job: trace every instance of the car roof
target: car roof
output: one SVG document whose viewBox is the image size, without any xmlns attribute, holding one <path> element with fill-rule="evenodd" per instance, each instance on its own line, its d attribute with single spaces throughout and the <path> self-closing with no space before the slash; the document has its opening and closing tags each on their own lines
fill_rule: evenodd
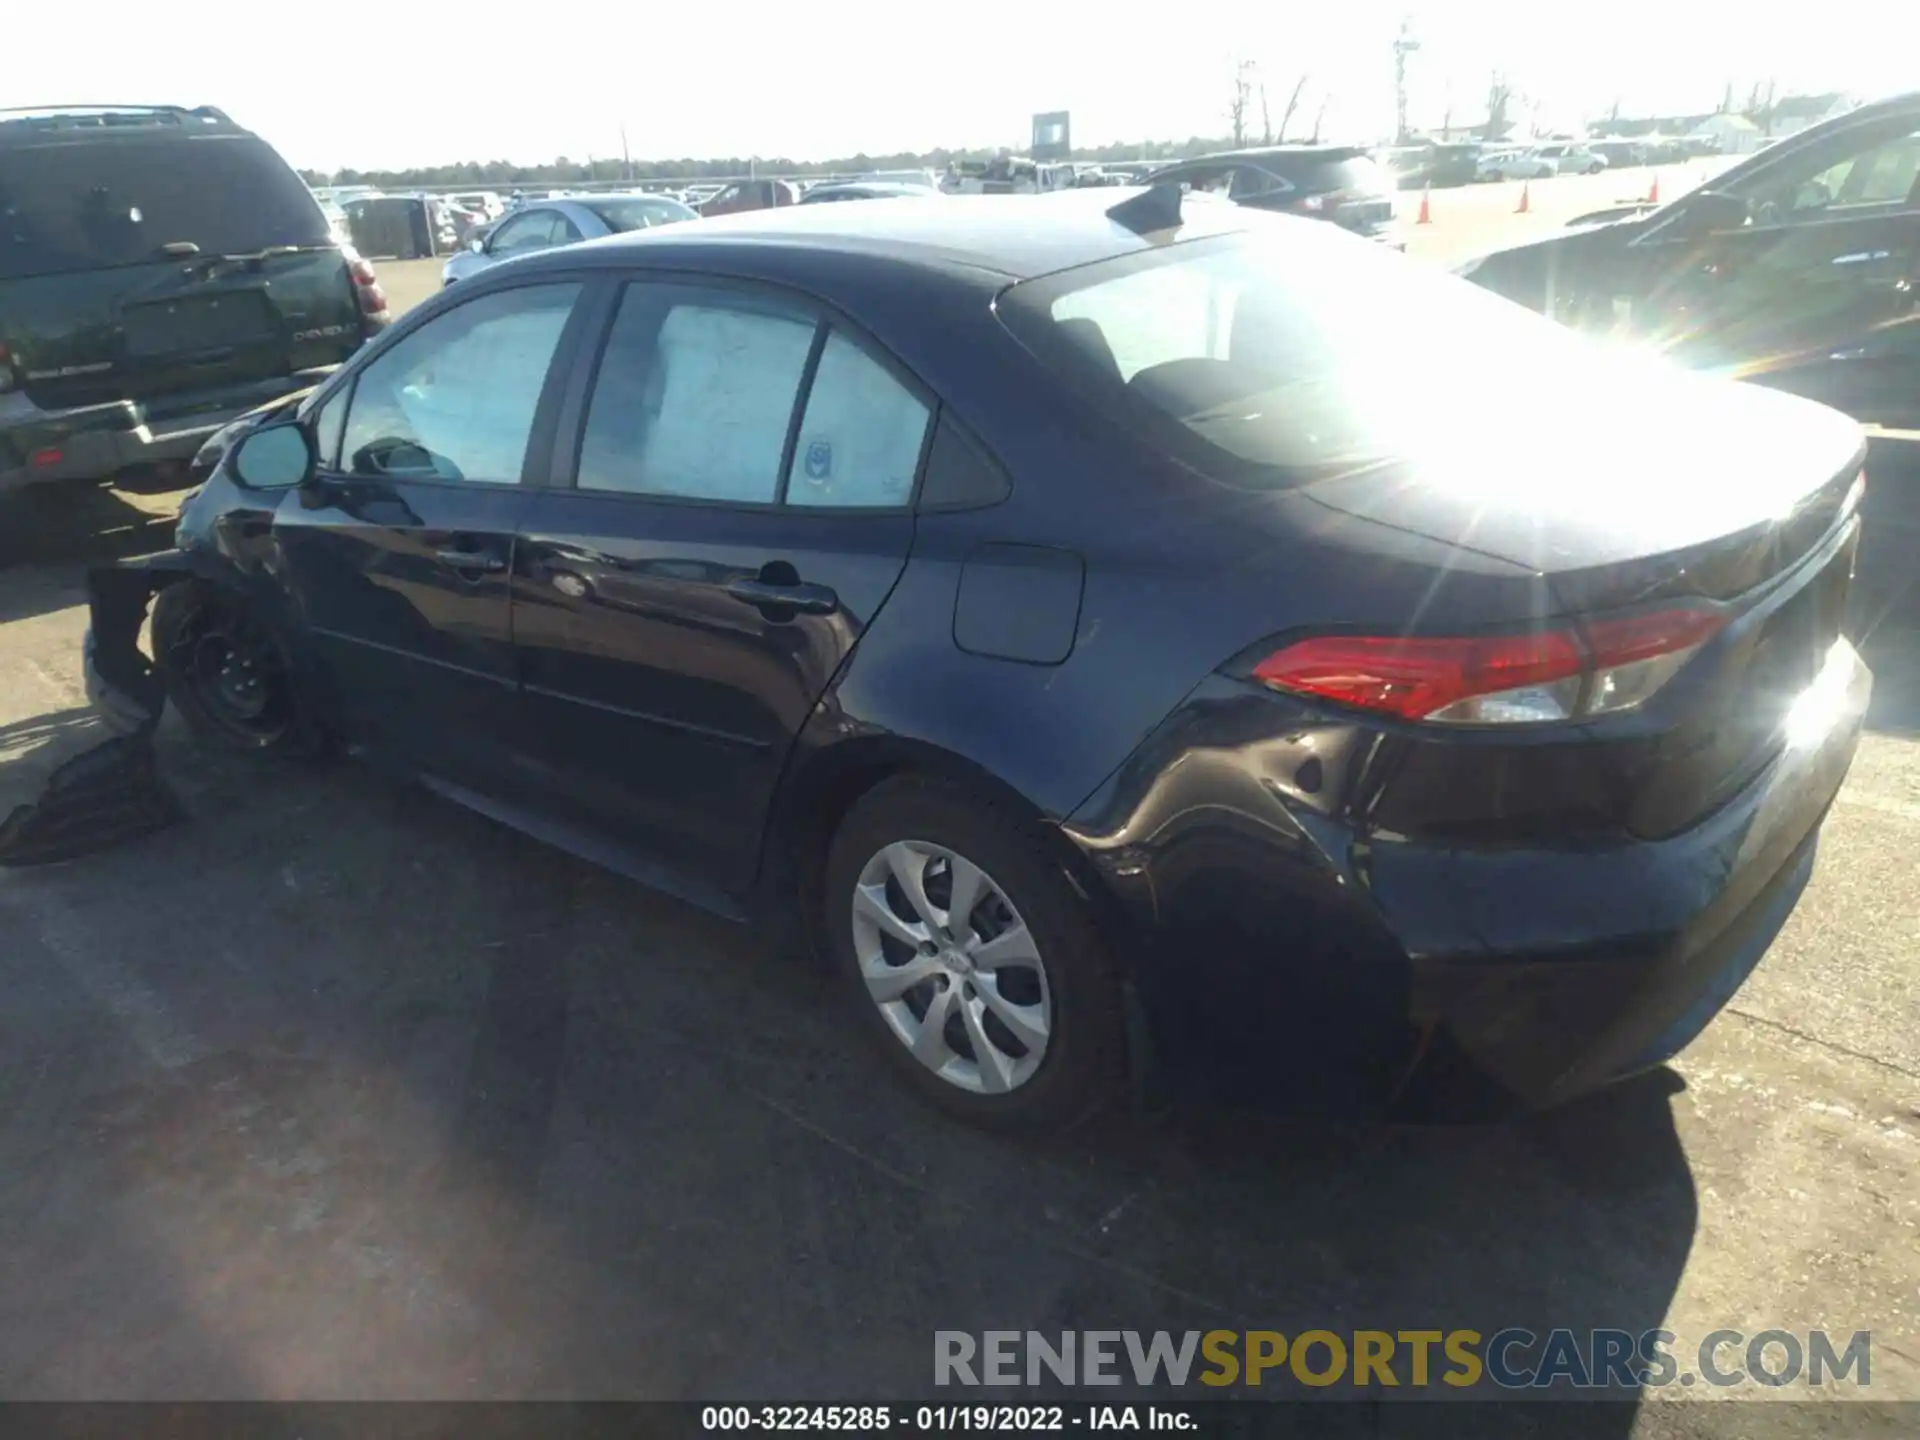
<svg viewBox="0 0 1920 1440">
<path fill-rule="evenodd" d="M 971 269 L 1018 281 L 1166 244 L 1167 231 L 1139 234 L 1108 212 L 1145 191 L 1144 187 L 1101 187 L 1030 196 L 944 196 L 888 198 L 857 206 L 801 205 L 704 219 L 697 225 L 665 227 L 595 241 L 550 254 L 556 267 L 595 253 L 609 263 L 717 263 L 723 250 L 736 265 L 757 251 L 782 254 L 857 255 L 930 269 Z M 1178 234 L 1180 241 L 1247 230 L 1252 224 L 1245 209 L 1210 197 L 1185 197 Z M 512 263 L 529 268 L 547 257 L 534 255 Z"/>
</svg>

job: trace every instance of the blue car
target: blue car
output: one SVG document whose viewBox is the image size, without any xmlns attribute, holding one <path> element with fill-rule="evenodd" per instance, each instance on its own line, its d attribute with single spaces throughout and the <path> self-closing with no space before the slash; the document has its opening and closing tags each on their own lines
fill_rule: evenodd
<svg viewBox="0 0 1920 1440">
<path fill-rule="evenodd" d="M 168 698 L 206 742 L 259 753 L 351 749 L 450 798 L 725 916 L 791 926 L 902 1081 L 968 1121 L 1036 1132 L 1071 1126 L 1149 1075 L 1171 1089 L 1327 1113 L 1492 1114 L 1553 1103 L 1662 1061 L 1704 1026 L 1767 949 L 1806 881 L 1821 821 L 1853 758 L 1871 679 L 1839 629 L 1859 530 L 1862 432 L 1820 405 L 1601 349 L 1511 303 L 1330 225 L 1207 200 L 1170 187 L 786 208 L 552 250 L 484 271 L 408 314 L 296 406 L 237 436 L 181 513 L 176 551 L 94 574 L 86 673 L 99 705 L 139 742 Z M 1627 415 L 1658 442 L 1625 457 L 1557 423 L 1567 393 Z M 1511 425 L 1483 425 L 1484 394 L 1511 396 Z"/>
</svg>

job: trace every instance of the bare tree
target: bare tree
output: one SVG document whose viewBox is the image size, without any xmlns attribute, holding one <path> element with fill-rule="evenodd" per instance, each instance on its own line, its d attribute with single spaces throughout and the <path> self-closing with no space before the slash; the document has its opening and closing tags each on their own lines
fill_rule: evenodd
<svg viewBox="0 0 1920 1440">
<path fill-rule="evenodd" d="M 1274 141 L 1266 87 L 1263 81 L 1259 87 L 1259 97 L 1262 121 L 1262 145 L 1272 145 Z"/>
<path fill-rule="evenodd" d="M 1332 98 L 1330 91 L 1322 99 L 1316 111 L 1311 139 L 1312 143 L 1318 144 L 1321 139 L 1322 123 Z"/>
<path fill-rule="evenodd" d="M 1278 132 L 1278 139 L 1284 144 L 1289 126 L 1298 106 L 1309 77 L 1304 71 L 1297 79 L 1282 114 Z"/>
<path fill-rule="evenodd" d="M 1228 112 L 1234 148 L 1242 147 L 1245 143 L 1247 122 L 1252 93 L 1252 74 L 1254 67 L 1252 61 L 1240 61 L 1235 68 L 1233 95 Z"/>
<path fill-rule="evenodd" d="M 1509 111 L 1517 96 L 1514 87 L 1503 73 L 1497 71 L 1491 76 L 1487 98 L 1487 138 L 1495 140 L 1504 138 L 1510 126 Z"/>
</svg>

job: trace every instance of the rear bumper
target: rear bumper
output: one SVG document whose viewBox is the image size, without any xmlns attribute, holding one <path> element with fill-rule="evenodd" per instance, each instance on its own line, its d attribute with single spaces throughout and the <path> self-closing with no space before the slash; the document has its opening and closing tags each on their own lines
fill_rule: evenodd
<svg viewBox="0 0 1920 1440">
<path fill-rule="evenodd" d="M 189 460 L 201 444 L 217 430 L 256 407 L 312 385 L 332 371 L 328 369 L 299 372 L 216 392 L 166 397 L 165 403 L 122 400 L 68 409 L 43 410 L 18 391 L 0 397 L 0 493 L 35 483 L 99 480 L 134 466 Z"/>
<path fill-rule="evenodd" d="M 1872 681 L 1851 645 L 1836 643 L 1785 750 L 1738 794 L 1694 827 L 1671 838 L 1480 848 L 1373 834 L 1345 818 L 1339 789 L 1366 749 L 1365 731 L 1347 721 L 1275 729 L 1263 698 L 1209 685 L 1068 827 L 1101 881 L 1152 1036 L 1170 1085 L 1239 1104 L 1327 1113 L 1396 1111 L 1421 1117 L 1484 1118 L 1557 1103 L 1662 1062 L 1686 1046 L 1725 1005 L 1779 933 L 1809 876 L 1819 826 L 1853 759 Z"/>
</svg>

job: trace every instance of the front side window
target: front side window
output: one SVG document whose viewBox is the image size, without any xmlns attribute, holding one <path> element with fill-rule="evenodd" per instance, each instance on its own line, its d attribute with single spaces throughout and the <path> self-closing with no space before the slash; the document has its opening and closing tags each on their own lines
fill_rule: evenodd
<svg viewBox="0 0 1920 1440">
<path fill-rule="evenodd" d="M 587 490 L 770 504 L 777 498 L 788 430 L 818 326 L 814 316 L 797 307 L 733 292 L 632 285 L 624 293 L 599 369 L 582 442 L 576 485 Z"/>
<path fill-rule="evenodd" d="M 1748 201 L 1752 222 L 1762 225 L 1800 222 L 1846 211 L 1849 207 L 1881 207 L 1920 204 L 1920 129 L 1909 120 L 1842 137 L 1769 166 L 1733 190 Z"/>
<path fill-rule="evenodd" d="M 524 287 L 487 294 L 444 313 L 403 338 L 364 367 L 355 384 L 345 426 L 339 467 L 351 474 L 494 484 L 519 483 L 537 406 L 549 369 L 580 286 L 570 283 Z"/>
</svg>

